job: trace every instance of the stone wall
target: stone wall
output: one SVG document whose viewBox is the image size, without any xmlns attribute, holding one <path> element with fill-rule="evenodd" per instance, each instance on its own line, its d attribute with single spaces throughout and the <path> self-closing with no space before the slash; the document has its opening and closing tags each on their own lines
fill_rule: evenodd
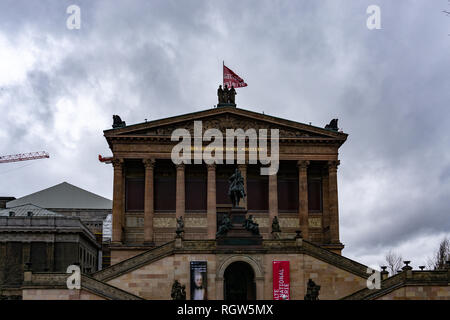
<svg viewBox="0 0 450 320">
<path fill-rule="evenodd" d="M 175 279 L 186 286 L 187 299 L 190 300 L 190 261 L 207 261 L 208 275 L 207 283 L 208 291 L 208 297 L 215 300 L 215 261 L 216 259 L 214 254 L 177 254 L 162 259 L 125 274 L 109 281 L 106 283 L 146 299 L 157 300 L 170 300 L 171 287 Z"/>
<path fill-rule="evenodd" d="M 103 298 L 86 290 L 80 289 L 82 290 L 56 289 L 35 289 L 30 288 L 22 290 L 23 300 L 107 300 Z"/>
<path fill-rule="evenodd" d="M 281 260 L 290 262 L 291 299 L 302 300 L 306 292 L 306 284 L 309 278 L 313 279 L 321 287 L 319 299 L 323 300 L 332 299 L 339 299 L 366 286 L 366 279 L 360 276 L 338 268 L 327 263 L 307 255 L 298 253 L 281 254 L 242 254 L 174 254 L 106 282 L 111 285 L 146 299 L 170 299 L 170 291 L 172 284 L 175 279 L 186 286 L 187 299 L 190 299 L 190 261 L 207 261 L 208 275 L 208 299 L 223 299 L 223 281 L 220 270 L 226 267 L 228 260 L 245 261 L 250 260 L 255 262 L 253 267 L 256 278 L 261 271 L 263 277 L 259 282 L 261 286 L 259 295 L 257 294 L 258 299 L 272 300 L 272 261 Z M 122 252 L 122 259 L 124 256 L 127 252 Z M 257 291 L 259 286 L 257 278 Z M 116 250 L 116 254 L 121 252 Z"/>
<path fill-rule="evenodd" d="M 434 285 L 426 286 L 410 286 L 408 285 L 397 289 L 377 299 L 378 300 L 450 300 L 450 286 L 432 286 Z"/>
</svg>

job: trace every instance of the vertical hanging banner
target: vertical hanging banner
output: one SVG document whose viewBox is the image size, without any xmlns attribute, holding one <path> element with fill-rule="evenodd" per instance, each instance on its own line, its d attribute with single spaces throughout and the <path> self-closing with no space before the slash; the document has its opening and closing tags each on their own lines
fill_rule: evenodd
<svg viewBox="0 0 450 320">
<path fill-rule="evenodd" d="M 190 275 L 191 277 L 190 282 L 190 286 L 191 300 L 207 300 L 207 261 L 190 261 Z"/>
<path fill-rule="evenodd" d="M 290 300 L 290 280 L 289 265 L 289 261 L 273 261 L 273 300 Z"/>
</svg>

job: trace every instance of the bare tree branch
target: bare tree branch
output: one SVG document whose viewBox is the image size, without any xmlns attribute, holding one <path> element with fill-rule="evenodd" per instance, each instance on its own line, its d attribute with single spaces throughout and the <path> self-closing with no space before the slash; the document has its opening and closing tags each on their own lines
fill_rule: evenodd
<svg viewBox="0 0 450 320">
<path fill-rule="evenodd" d="M 386 263 L 390 272 L 391 276 L 397 274 L 400 269 L 402 266 L 402 256 L 390 250 L 386 256 L 385 257 Z"/>
</svg>

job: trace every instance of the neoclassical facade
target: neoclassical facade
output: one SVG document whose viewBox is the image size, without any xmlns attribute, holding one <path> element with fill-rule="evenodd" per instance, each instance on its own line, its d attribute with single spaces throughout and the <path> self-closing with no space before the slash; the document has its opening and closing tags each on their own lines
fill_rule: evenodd
<svg viewBox="0 0 450 320">
<path fill-rule="evenodd" d="M 124 258 L 170 241 L 174 236 L 176 218 L 182 216 L 186 225 L 184 240 L 213 240 L 222 215 L 230 211 L 231 203 L 227 196 L 228 178 L 237 166 L 244 177 L 247 197 L 242 204 L 255 218 L 259 225 L 264 239 L 271 239 L 271 222 L 276 215 L 279 219 L 283 237 L 288 238 L 293 236 L 297 230 L 301 230 L 303 238 L 339 254 L 343 247 L 339 239 L 339 225 L 337 168 L 339 164 L 338 151 L 347 138 L 347 134 L 333 130 L 321 128 L 232 107 L 224 107 L 108 130 L 103 133 L 113 153 L 114 183 L 113 210 L 112 262 L 117 262 Z M 171 141 L 171 136 L 175 129 L 182 128 L 187 129 L 193 134 L 194 121 L 202 121 L 203 132 L 211 128 L 219 129 L 225 137 L 227 129 L 256 129 L 279 129 L 279 169 L 277 175 L 260 175 L 261 164 L 250 164 L 248 150 L 245 163 L 225 164 L 183 164 L 175 165 L 171 159 L 172 149 L 179 141 Z M 203 142 L 204 149 L 210 142 Z"/>
<path fill-rule="evenodd" d="M 170 300 L 176 283 L 185 286 L 186 299 L 193 299 L 199 289 L 207 300 L 271 300 L 279 297 L 300 300 L 305 299 L 310 280 L 320 287 L 319 299 L 450 299 L 450 270 L 432 271 L 415 271 L 409 266 L 403 267 L 403 272 L 391 277 L 383 270 L 380 275 L 382 281 L 379 289 L 368 288 L 367 281 L 371 273 L 366 266 L 343 256 L 339 233 L 338 183 L 339 148 L 347 140 L 347 134 L 338 131 L 336 123 L 321 128 L 250 111 L 228 105 L 203 111 L 127 126 L 116 116 L 114 129 L 103 131 L 113 155 L 111 161 L 114 172 L 111 266 L 95 273 L 82 273 L 80 290 L 71 290 L 66 287 L 67 274 L 25 272 L 22 290 L 23 299 L 97 299 Z M 231 161 L 217 162 L 206 161 L 205 153 L 216 140 L 208 137 L 213 132 L 224 137 L 229 133 L 239 129 L 248 134 L 245 145 L 215 145 L 214 154 L 231 155 Z M 233 208 L 227 194 L 230 177 L 238 167 L 244 179 L 245 200 L 240 203 L 240 208 Z M 181 163 L 172 153 L 182 140 L 174 132 L 178 129 L 189 135 L 191 144 L 188 150 L 194 161 Z M 260 155 L 279 155 L 279 165 L 276 174 L 262 175 L 261 170 L 273 164 L 251 161 L 256 151 Z M 259 227 L 259 234 L 249 235 L 236 218 L 243 214 L 253 217 Z M 233 228 L 225 235 L 215 235 L 226 214 L 232 218 Z M 275 216 L 279 222 L 280 231 L 274 232 L 273 224 Z M 278 130 L 278 150 L 273 138 L 273 130 Z M 270 137 L 260 140 L 263 130 L 270 130 Z M 260 134 L 255 148 L 255 138 L 250 134 L 252 130 Z M 245 157 L 238 158 L 241 150 Z"/>
</svg>

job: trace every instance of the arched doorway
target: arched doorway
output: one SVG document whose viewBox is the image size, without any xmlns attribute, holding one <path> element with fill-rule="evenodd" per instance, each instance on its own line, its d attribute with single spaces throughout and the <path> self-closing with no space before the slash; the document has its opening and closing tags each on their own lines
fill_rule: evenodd
<svg viewBox="0 0 450 320">
<path fill-rule="evenodd" d="M 241 261 L 237 261 L 230 264 L 226 269 L 224 273 L 224 300 L 256 300 L 256 292 L 255 275 L 253 270 L 251 266 L 247 263 Z"/>
</svg>

